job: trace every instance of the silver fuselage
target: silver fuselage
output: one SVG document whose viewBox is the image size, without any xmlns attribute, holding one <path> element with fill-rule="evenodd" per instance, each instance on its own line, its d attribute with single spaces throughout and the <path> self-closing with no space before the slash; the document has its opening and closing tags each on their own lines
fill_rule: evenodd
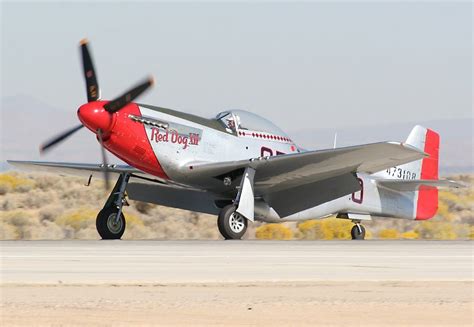
<svg viewBox="0 0 474 327">
<path fill-rule="evenodd" d="M 219 193 L 229 193 L 229 189 L 219 181 L 200 178 L 187 173 L 190 165 L 202 163 L 224 162 L 235 161 L 274 155 L 295 153 L 304 151 L 287 138 L 282 140 L 274 138 L 270 139 L 258 131 L 240 131 L 220 130 L 198 122 L 147 107 L 139 106 L 142 116 L 154 118 L 158 121 L 164 121 L 170 123 L 167 130 L 145 125 L 146 133 L 156 157 L 167 175 L 174 182 L 203 188 L 204 184 L 210 192 Z M 409 192 L 401 193 L 379 187 L 376 183 L 377 175 L 357 174 L 362 186 L 361 192 L 353 193 L 305 210 L 290 215 L 286 217 L 281 217 L 262 200 L 256 199 L 255 206 L 255 219 L 266 221 L 295 221 L 327 217 L 329 215 L 340 213 L 381 216 L 415 219 L 414 204 L 416 200 L 416 192 Z M 314 192 L 324 192 L 324 190 L 314 190 Z"/>
</svg>

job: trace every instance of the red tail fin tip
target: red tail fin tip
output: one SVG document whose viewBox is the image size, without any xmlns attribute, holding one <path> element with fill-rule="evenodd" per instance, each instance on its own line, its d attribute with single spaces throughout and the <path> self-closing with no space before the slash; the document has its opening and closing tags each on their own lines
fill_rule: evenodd
<svg viewBox="0 0 474 327">
<path fill-rule="evenodd" d="M 430 156 L 423 159 L 421 167 L 421 179 L 438 180 L 439 150 L 440 139 L 439 134 L 427 128 L 425 139 L 425 144 L 424 151 Z M 424 220 L 432 218 L 436 214 L 438 207 L 438 191 L 436 187 L 421 186 L 418 193 L 416 220 Z"/>
</svg>

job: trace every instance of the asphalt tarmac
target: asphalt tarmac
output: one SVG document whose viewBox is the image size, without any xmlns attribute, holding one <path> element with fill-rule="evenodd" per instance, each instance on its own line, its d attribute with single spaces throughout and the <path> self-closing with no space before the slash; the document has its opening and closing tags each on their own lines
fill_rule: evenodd
<svg viewBox="0 0 474 327">
<path fill-rule="evenodd" d="M 2 285 L 55 284 L 108 285 L 112 284 L 125 285 L 153 285 L 207 283 L 317 282 L 338 281 L 473 281 L 473 242 L 467 241 L 240 241 L 1 241 L 0 245 L 1 261 L 1 281 Z"/>
</svg>

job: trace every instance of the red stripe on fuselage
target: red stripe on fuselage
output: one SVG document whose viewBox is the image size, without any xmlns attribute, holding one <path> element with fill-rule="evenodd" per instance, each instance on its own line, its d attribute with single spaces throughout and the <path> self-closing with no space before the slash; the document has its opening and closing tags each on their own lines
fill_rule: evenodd
<svg viewBox="0 0 474 327">
<path fill-rule="evenodd" d="M 430 155 L 428 157 L 423 159 L 421 169 L 421 179 L 434 180 L 438 180 L 439 150 L 439 145 L 440 141 L 439 134 L 431 130 L 427 129 L 424 152 Z M 416 220 L 424 220 L 432 218 L 436 213 L 438 209 L 438 190 L 436 187 L 420 186 L 418 196 L 417 207 Z"/>
<path fill-rule="evenodd" d="M 142 123 L 131 120 L 128 116 L 130 114 L 137 116 L 141 116 L 138 105 L 131 103 L 116 113 L 115 124 L 113 128 L 107 136 L 104 146 L 122 160 L 130 165 L 155 176 L 165 179 L 169 179 L 159 162 L 151 146 L 146 133 L 145 127 Z"/>
</svg>

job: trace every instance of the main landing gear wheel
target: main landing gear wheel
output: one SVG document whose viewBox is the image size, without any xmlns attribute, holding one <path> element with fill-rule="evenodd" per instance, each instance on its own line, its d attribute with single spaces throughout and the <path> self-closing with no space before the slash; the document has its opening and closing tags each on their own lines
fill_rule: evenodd
<svg viewBox="0 0 474 327">
<path fill-rule="evenodd" d="M 219 214 L 217 222 L 219 230 L 221 234 L 226 240 L 231 239 L 241 239 L 245 233 L 247 229 L 247 219 L 235 211 L 236 207 L 233 205 L 229 205 L 224 207 Z"/>
<path fill-rule="evenodd" d="M 125 192 L 128 181 L 130 177 L 130 173 L 121 174 L 109 196 L 103 208 L 99 213 L 96 220 L 96 227 L 98 232 L 102 239 L 120 239 L 125 231 L 126 223 L 122 209 L 124 205 L 128 205 Z"/>
<path fill-rule="evenodd" d="M 352 227 L 351 232 L 351 236 L 353 240 L 364 240 L 365 238 L 366 231 L 363 225 L 362 225 L 358 223 Z"/>
<path fill-rule="evenodd" d="M 118 220 L 117 217 L 119 209 L 114 206 L 111 207 L 107 207 L 101 210 L 98 215 L 96 221 L 96 227 L 98 232 L 102 239 L 120 239 L 124 232 L 126 227 L 126 223 L 125 218 L 122 212 Z"/>
</svg>

